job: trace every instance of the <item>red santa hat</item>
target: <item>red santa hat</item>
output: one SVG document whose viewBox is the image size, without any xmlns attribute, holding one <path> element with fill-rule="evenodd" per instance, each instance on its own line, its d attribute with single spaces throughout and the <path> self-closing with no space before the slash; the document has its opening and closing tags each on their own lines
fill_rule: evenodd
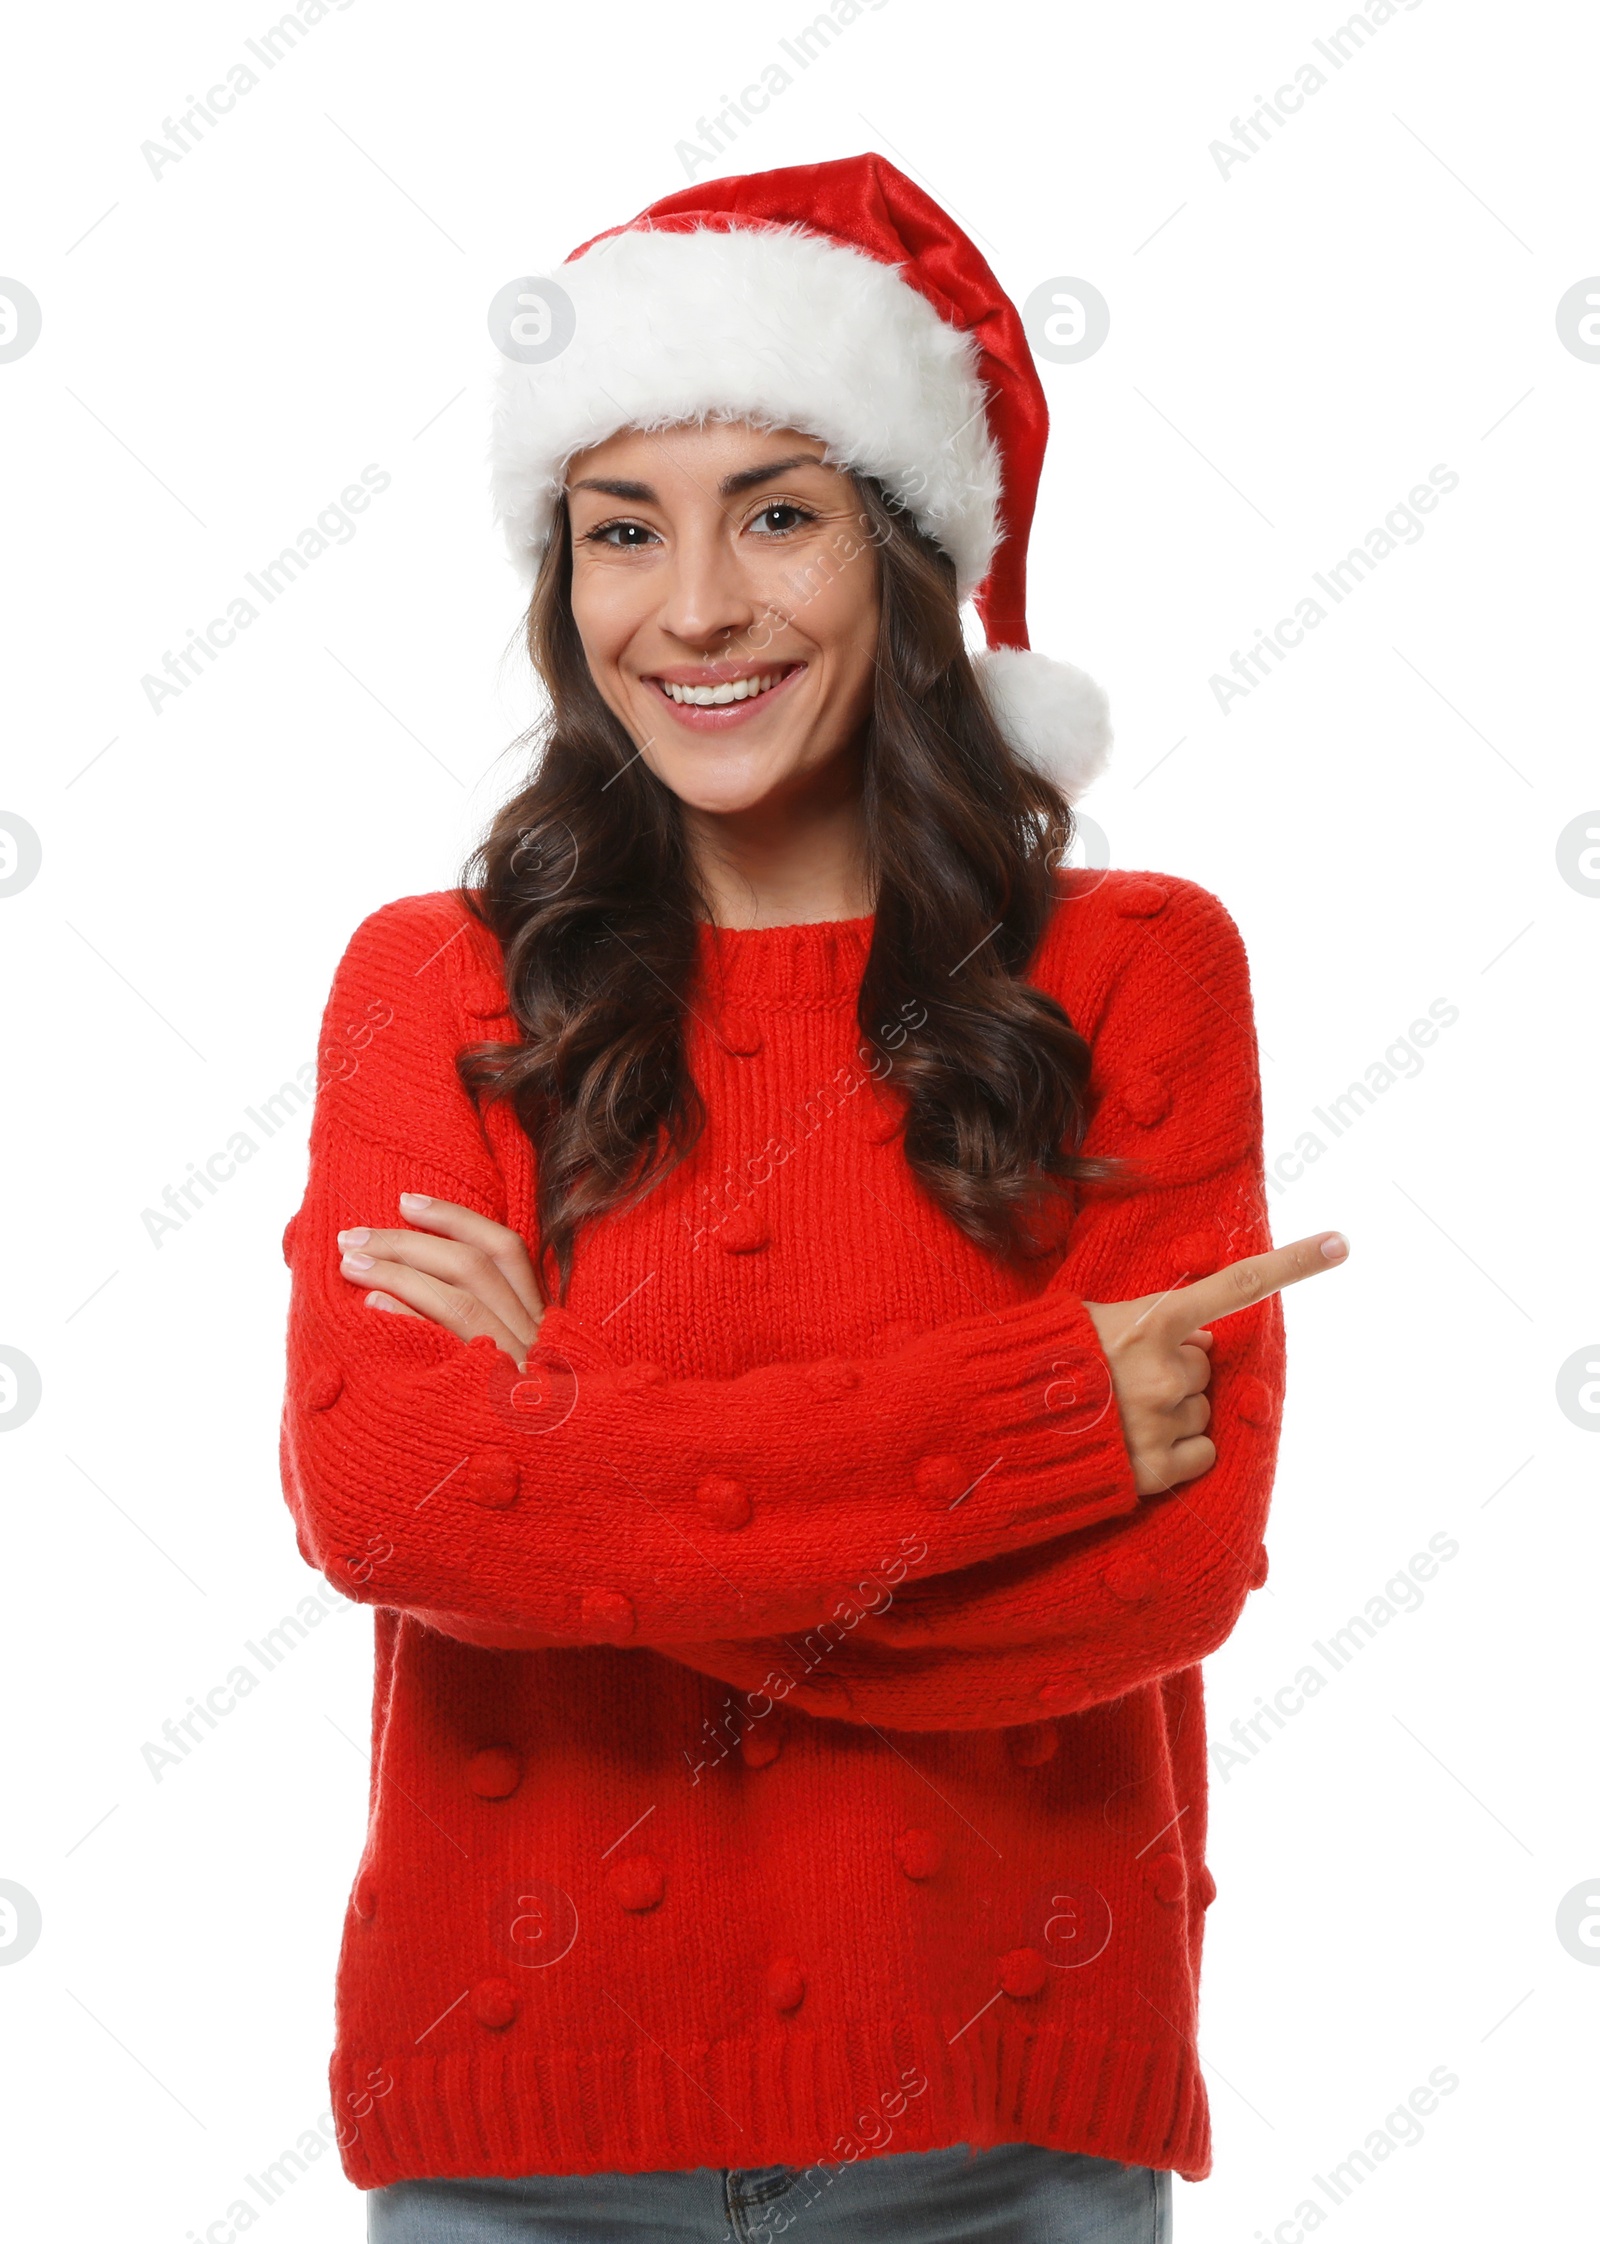
<svg viewBox="0 0 1600 2244">
<path fill-rule="evenodd" d="M 1075 799 L 1103 769 L 1112 741 L 1105 694 L 1082 670 L 1028 651 L 1025 557 L 1048 429 L 1047 404 L 1018 313 L 974 244 L 928 195 L 878 154 L 706 182 L 661 199 L 628 223 L 584 242 L 555 272 L 554 323 L 528 357 L 501 357 L 490 457 L 494 503 L 515 563 L 531 584 L 573 454 L 622 430 L 728 418 L 796 428 L 823 440 L 834 463 L 874 476 L 953 561 L 960 599 L 973 601 L 988 644 L 976 667 L 1003 730 L 1016 747 Z"/>
</svg>

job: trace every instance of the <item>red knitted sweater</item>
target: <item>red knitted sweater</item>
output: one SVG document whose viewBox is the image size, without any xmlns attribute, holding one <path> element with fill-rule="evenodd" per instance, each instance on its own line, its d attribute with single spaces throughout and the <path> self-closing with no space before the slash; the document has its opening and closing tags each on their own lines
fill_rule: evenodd
<svg viewBox="0 0 1600 2244">
<path fill-rule="evenodd" d="M 1087 1301 L 1151 1293 L 1270 1245 L 1262 1187 L 1260 1097 L 1247 961 L 1232 919 L 1204 889 L 1168 876 L 1070 872 L 1030 972 L 1091 1042 L 1095 1112 L 1083 1148 L 1135 1158 L 1138 1186 L 1077 1188 L 1065 1248 L 1020 1273 L 984 1255 L 916 1187 L 894 1132 L 893 1052 L 915 1016 L 863 1047 L 854 1011 L 872 920 L 702 933 L 688 1054 L 710 1118 L 694 1156 L 638 1205 L 581 1238 L 568 1305 L 551 1307 L 524 1375 L 492 1344 L 371 1308 L 339 1270 L 338 1228 L 397 1224 L 400 1191 L 432 1192 L 532 1233 L 533 1154 L 506 1104 L 476 1115 L 452 1068 L 461 1044 L 513 1032 L 493 943 L 447 892 L 398 900 L 362 922 L 339 965 L 324 1019 L 307 1191 L 283 1243 L 293 1273 L 281 1465 L 303 1555 L 346 1595 L 377 1608 L 370 1822 L 345 1921 L 330 2079 L 347 2175 L 363 2189 L 409 2178 L 796 2164 L 1020 2140 L 1205 2176 L 1212 2153 L 1194 2030 L 1208 1872 L 1201 1670 L 1260 1582 L 1283 1383 L 1283 1318 L 1275 1295 L 1215 1326 L 1211 1471 L 1160 1499 L 1139 1499 Z"/>
</svg>

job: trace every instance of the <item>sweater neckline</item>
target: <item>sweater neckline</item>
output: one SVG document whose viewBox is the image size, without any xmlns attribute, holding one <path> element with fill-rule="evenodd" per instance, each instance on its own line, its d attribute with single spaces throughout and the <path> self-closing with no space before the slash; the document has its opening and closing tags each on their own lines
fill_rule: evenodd
<svg viewBox="0 0 1600 2244">
<path fill-rule="evenodd" d="M 871 947 L 875 914 L 860 917 L 749 928 L 731 928 L 702 921 L 697 929 L 699 966 L 708 988 L 724 1001 L 748 1008 L 783 1008 L 799 1004 L 854 1003 Z"/>
</svg>

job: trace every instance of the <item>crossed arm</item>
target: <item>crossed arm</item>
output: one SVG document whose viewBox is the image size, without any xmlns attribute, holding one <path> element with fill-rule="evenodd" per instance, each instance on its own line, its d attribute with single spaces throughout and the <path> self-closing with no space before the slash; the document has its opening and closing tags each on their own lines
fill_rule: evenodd
<svg viewBox="0 0 1600 2244">
<path fill-rule="evenodd" d="M 319 1090 L 307 1194 L 295 1222 L 283 1481 L 306 1554 L 349 1596 L 402 1608 L 467 1641 L 496 1645 L 640 1642 L 747 1690 L 787 1676 L 797 1702 L 848 1719 L 907 1728 L 989 1727 L 1096 1702 L 1199 1659 L 1226 1636 L 1259 1569 L 1283 1378 L 1280 1285 L 1320 1267 L 1315 1240 L 1270 1253 L 1261 1191 L 1258 1110 L 1246 1099 L 1244 1140 L 1170 1161 L 1148 1190 L 1086 1207 L 1053 1282 L 1034 1302 L 946 1327 L 863 1364 L 777 1365 L 732 1381 L 641 1382 L 575 1317 L 526 1297 L 492 1159 L 468 1104 L 435 1097 L 424 1144 L 391 1142 L 390 1115 L 414 1111 L 418 1084 L 449 1069 L 449 1010 L 417 994 L 417 931 L 392 906 L 359 929 L 334 982 L 329 1019 L 379 999 L 395 1017 L 370 1065 Z M 1120 1398 L 1119 1369 L 1156 1358 L 1181 1377 L 1165 1396 L 1173 1456 L 1187 1444 L 1190 1475 L 1150 1475 Z M 1193 1087 L 1255 1075 L 1247 982 L 1196 1029 Z M 1113 1149 L 1138 1126 L 1110 1099 L 1088 1150 Z M 349 1268 L 336 1242 L 341 1229 L 367 1229 L 368 1269 Z M 863 1553 L 904 1567 L 861 1596 Z M 432 1193 L 432 1208 L 400 1208 L 403 1191 Z M 392 1210 L 408 1228 L 372 1230 Z M 1127 1302 L 1130 1275 L 1150 1299 Z"/>
</svg>

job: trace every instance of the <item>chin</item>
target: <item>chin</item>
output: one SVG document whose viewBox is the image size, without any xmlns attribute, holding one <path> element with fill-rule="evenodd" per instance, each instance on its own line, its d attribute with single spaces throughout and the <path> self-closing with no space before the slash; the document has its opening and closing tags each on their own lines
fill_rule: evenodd
<svg viewBox="0 0 1600 2244">
<path fill-rule="evenodd" d="M 685 769 L 677 758 L 657 768 L 657 776 L 686 807 L 712 816 L 731 816 L 754 810 L 768 800 L 781 786 L 780 780 L 767 774 L 753 775 L 746 771 L 717 773 L 701 767 Z"/>
</svg>

